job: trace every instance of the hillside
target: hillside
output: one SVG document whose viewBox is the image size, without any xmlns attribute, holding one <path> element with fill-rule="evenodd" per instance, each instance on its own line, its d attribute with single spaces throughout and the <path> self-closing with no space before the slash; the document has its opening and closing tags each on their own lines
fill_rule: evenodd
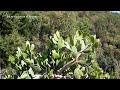
<svg viewBox="0 0 120 90">
<path fill-rule="evenodd" d="M 85 65 L 76 63 L 72 66 L 71 65 L 61 72 L 59 75 L 67 76 L 71 76 L 68 78 L 75 78 L 79 79 L 88 77 L 89 79 L 94 78 L 98 79 L 103 78 L 109 75 L 109 78 L 115 78 L 119 79 L 120 77 L 120 70 L 119 72 L 120 64 L 119 62 L 120 58 L 120 14 L 116 13 L 113 13 L 109 11 L 0 11 L 0 60 L 2 71 L 3 76 L 5 79 L 8 78 L 13 78 L 13 79 L 20 75 L 21 75 L 30 70 L 36 74 L 43 75 L 41 74 L 46 73 L 46 77 L 50 79 L 50 77 L 51 73 L 56 75 L 59 73 L 56 71 L 63 67 L 68 63 L 77 58 L 76 54 L 77 55 L 82 48 L 84 46 L 83 41 L 78 41 L 83 39 L 86 47 L 86 42 L 90 45 L 91 49 L 87 48 L 88 51 L 81 51 L 84 53 L 83 56 L 79 57 L 80 60 L 87 61 L 83 63 L 85 64 Z M 16 56 L 17 49 L 19 53 L 18 47 L 22 50 L 20 55 L 25 54 L 25 56 L 19 56 L 21 57 Z M 27 58 L 34 60 L 30 62 L 33 64 L 28 65 L 27 63 L 22 61 L 29 59 Z M 90 64 L 92 68 L 93 66 L 93 72 L 97 71 L 91 75 L 91 71 L 90 67 L 85 67 L 85 66 Z M 33 45 L 29 49 L 26 45 L 26 41 Z M 57 39 L 60 39 L 56 41 L 52 41 L 54 40 L 50 38 L 52 37 L 56 40 Z M 96 64 L 92 63 L 92 60 L 95 60 Z M 60 36 L 56 38 L 55 34 L 56 35 L 58 35 L 58 32 Z M 86 69 L 82 71 L 84 66 Z M 72 47 L 69 50 L 68 46 Z M 67 60 L 65 61 L 61 61 L 62 59 Z M 36 72 L 36 68 L 40 68 L 37 70 Z M 48 64 L 43 64 L 46 62 Z M 35 68 L 35 65 L 39 65 L 37 66 Z M 19 75 L 14 73 L 19 73 Z M 30 50 L 32 51 L 30 53 L 29 50 Z M 88 72 L 85 71 L 88 69 Z M 21 67 L 20 69 L 17 67 Z M 35 50 L 30 49 L 32 48 Z M 41 54 L 41 56 L 38 55 Z M 53 53 L 55 54 L 50 54 Z M 34 56 L 29 56 L 32 55 Z M 13 60 L 12 62 L 10 61 Z M 37 60 L 39 61 L 34 61 Z M 24 69 L 27 68 L 29 69 Z M 68 74 L 71 73 L 73 74 Z"/>
</svg>

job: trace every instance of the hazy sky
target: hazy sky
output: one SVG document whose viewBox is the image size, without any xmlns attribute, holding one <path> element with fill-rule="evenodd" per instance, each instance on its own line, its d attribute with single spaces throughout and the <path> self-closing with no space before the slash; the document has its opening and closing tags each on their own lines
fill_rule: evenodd
<svg viewBox="0 0 120 90">
<path fill-rule="evenodd" d="M 120 11 L 111 11 L 113 12 L 117 13 L 115 12 L 120 13 Z"/>
</svg>

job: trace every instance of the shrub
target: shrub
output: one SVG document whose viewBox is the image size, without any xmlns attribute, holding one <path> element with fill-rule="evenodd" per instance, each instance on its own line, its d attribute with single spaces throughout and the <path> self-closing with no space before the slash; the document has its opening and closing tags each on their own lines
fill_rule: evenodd
<svg viewBox="0 0 120 90">
<path fill-rule="evenodd" d="M 37 77 L 35 76 L 41 76 L 38 78 L 43 78 L 52 79 L 56 77 L 56 75 L 60 75 L 65 76 L 71 79 L 71 78 L 82 79 L 99 79 L 110 78 L 109 74 L 104 74 L 103 70 L 100 68 L 96 61 L 96 56 L 95 49 L 98 47 L 99 43 L 99 39 L 96 39 L 96 35 L 90 35 L 86 33 L 82 33 L 78 31 L 77 30 L 75 35 L 69 35 L 69 37 L 68 38 L 64 40 L 60 35 L 58 31 L 52 36 L 54 37 L 50 37 L 49 43 L 48 50 L 43 52 L 44 53 L 38 53 L 34 52 L 34 44 L 30 44 L 27 40 L 25 50 L 23 50 L 18 47 L 17 49 L 18 49 L 15 56 L 9 55 L 9 62 L 10 62 L 9 66 L 13 68 L 12 69 L 8 68 L 10 70 L 6 70 L 5 75 L 4 73 L 4 78 L 19 79 L 33 79 Z"/>
</svg>

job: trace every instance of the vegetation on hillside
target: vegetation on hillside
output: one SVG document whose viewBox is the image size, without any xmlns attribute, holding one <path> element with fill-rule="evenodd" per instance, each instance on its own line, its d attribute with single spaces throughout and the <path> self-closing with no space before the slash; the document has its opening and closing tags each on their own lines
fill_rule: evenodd
<svg viewBox="0 0 120 90">
<path fill-rule="evenodd" d="M 120 55 L 120 39 L 119 41 L 120 34 L 119 29 L 120 31 L 120 15 L 116 13 L 112 13 L 108 11 L 0 11 L 0 60 L 2 71 L 2 78 L 7 79 L 35 79 L 33 78 L 56 79 L 60 78 L 63 79 L 104 79 L 115 78 L 119 79 L 120 77 L 119 65 Z"/>
</svg>

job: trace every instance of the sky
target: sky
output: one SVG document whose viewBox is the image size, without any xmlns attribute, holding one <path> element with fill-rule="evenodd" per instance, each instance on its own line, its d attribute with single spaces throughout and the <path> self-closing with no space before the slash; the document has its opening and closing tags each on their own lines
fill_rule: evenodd
<svg viewBox="0 0 120 90">
<path fill-rule="evenodd" d="M 120 11 L 112 11 L 110 12 L 120 13 Z"/>
</svg>

